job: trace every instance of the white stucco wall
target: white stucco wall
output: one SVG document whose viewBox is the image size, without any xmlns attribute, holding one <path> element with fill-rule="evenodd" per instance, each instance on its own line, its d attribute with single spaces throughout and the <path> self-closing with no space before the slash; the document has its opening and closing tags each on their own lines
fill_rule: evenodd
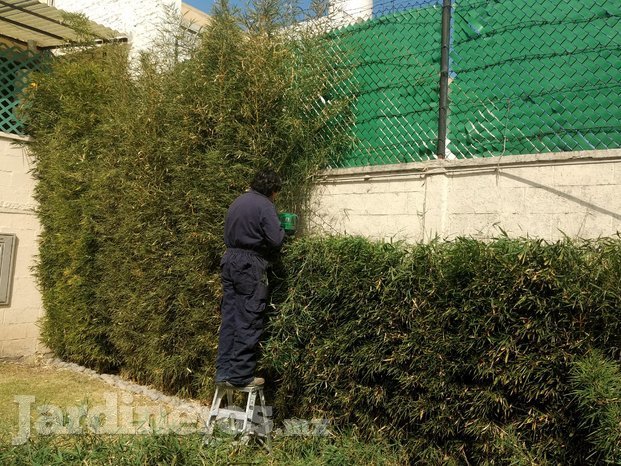
<svg viewBox="0 0 621 466">
<path fill-rule="evenodd" d="M 426 241 L 436 236 L 447 240 L 462 235 L 485 239 L 500 235 L 501 229 L 514 238 L 526 236 L 555 240 L 564 236 L 590 238 L 615 235 L 621 228 L 621 150 L 617 150 L 511 156 L 481 159 L 441 161 L 326 171 L 315 192 L 310 227 L 316 231 L 334 232 L 361 235 L 377 239 L 402 239 L 413 242 Z"/>
<path fill-rule="evenodd" d="M 54 4 L 56 8 L 71 12 L 82 13 L 95 22 L 126 34 L 134 52 L 150 49 L 157 38 L 161 27 L 166 19 L 167 6 L 170 6 L 177 15 L 181 15 L 181 0 L 55 0 Z"/>
<path fill-rule="evenodd" d="M 11 299 L 8 306 L 0 306 L 0 357 L 13 357 L 30 356 L 45 348 L 39 343 L 39 329 L 36 323 L 43 313 L 41 298 L 31 271 L 38 253 L 38 237 L 40 230 L 39 222 L 34 212 L 35 204 L 32 196 L 35 183 L 29 172 L 32 167 L 32 161 L 23 149 L 15 145 L 23 138 L 0 133 L 0 233 L 16 234 L 18 242 L 15 257 Z"/>
<path fill-rule="evenodd" d="M 329 4 L 330 19 L 335 27 L 342 27 L 371 19 L 373 11 L 373 0 L 332 0 Z"/>
</svg>

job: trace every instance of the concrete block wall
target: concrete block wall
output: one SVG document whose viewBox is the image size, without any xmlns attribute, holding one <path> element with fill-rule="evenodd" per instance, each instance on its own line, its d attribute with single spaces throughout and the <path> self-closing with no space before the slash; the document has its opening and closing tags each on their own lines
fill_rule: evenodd
<svg viewBox="0 0 621 466">
<path fill-rule="evenodd" d="M 0 233 L 11 233 L 17 235 L 17 246 L 14 261 L 11 299 L 8 306 L 0 306 L 0 358 L 13 358 L 32 355 L 40 351 L 45 351 L 45 347 L 39 343 L 39 328 L 37 323 L 44 313 L 40 295 L 32 271 L 38 252 L 38 240 L 40 226 L 34 211 L 35 205 L 33 194 L 35 183 L 29 172 L 32 167 L 32 161 L 25 151 L 17 145 L 25 138 L 0 133 Z"/>
<path fill-rule="evenodd" d="M 484 239 L 498 236 L 503 231 L 513 237 L 533 237 L 555 240 L 565 236 L 587 238 L 615 235 L 621 228 L 621 150 L 616 150 L 527 155 L 478 159 L 437 161 L 362 168 L 330 170 L 323 173 L 314 195 L 310 227 L 314 230 L 362 235 L 376 239 L 396 239 L 414 242 L 427 241 L 435 236 L 448 240 L 461 235 Z"/>
</svg>

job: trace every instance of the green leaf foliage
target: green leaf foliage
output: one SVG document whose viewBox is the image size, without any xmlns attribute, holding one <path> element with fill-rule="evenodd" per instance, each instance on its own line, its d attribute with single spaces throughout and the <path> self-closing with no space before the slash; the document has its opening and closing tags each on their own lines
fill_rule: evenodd
<svg viewBox="0 0 621 466">
<path fill-rule="evenodd" d="M 602 351 L 594 350 L 580 358 L 576 359 L 571 369 L 570 381 L 578 408 L 582 415 L 582 426 L 588 441 L 592 444 L 592 452 L 588 460 L 612 464 L 621 464 L 621 368 L 617 362 L 604 357 Z"/>
<path fill-rule="evenodd" d="M 338 423 L 353 425 L 370 435 L 378 431 L 405 444 L 415 460 L 427 464 L 587 464 L 592 447 L 584 434 L 585 417 L 576 410 L 570 375 L 575 360 L 595 348 L 619 364 L 621 344 L 621 240 L 611 239 L 587 242 L 498 239 L 487 243 L 466 238 L 415 245 L 375 243 L 358 237 L 304 238 L 290 246 L 284 258 L 283 278 L 276 296 L 280 303 L 270 322 L 270 338 L 264 347 L 263 366 L 278 383 L 274 402 L 281 416 L 324 416 Z M 612 438 L 609 426 L 619 421 L 618 412 L 612 421 L 597 415 L 598 437 Z M 593 408 L 596 399 L 592 397 L 582 405 Z"/>
</svg>

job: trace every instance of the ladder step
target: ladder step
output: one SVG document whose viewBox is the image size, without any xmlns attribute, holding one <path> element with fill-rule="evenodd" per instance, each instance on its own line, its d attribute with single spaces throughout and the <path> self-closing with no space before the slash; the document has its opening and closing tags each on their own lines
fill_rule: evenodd
<svg viewBox="0 0 621 466">
<path fill-rule="evenodd" d="M 216 387 L 221 390 L 229 390 L 239 392 L 249 393 L 258 392 L 263 390 L 263 386 L 252 385 L 250 386 L 234 386 L 222 384 L 217 384 Z"/>
<path fill-rule="evenodd" d="M 214 419 L 227 419 L 231 418 L 239 420 L 243 420 L 246 419 L 247 415 L 245 411 L 243 411 L 232 409 L 224 409 L 220 408 L 217 412 Z"/>
<path fill-rule="evenodd" d="M 209 417 L 206 426 L 207 429 L 205 442 L 209 444 L 209 439 L 213 434 L 214 430 L 214 426 L 217 421 L 230 420 L 230 427 L 236 433 L 246 437 L 252 435 L 259 437 L 262 439 L 266 448 L 271 452 L 271 431 L 273 425 L 267 414 L 263 390 L 261 386 L 254 386 L 234 388 L 218 384 L 214 395 Z M 244 392 L 247 394 L 246 401 L 246 409 L 231 405 L 233 391 Z M 220 408 L 220 404 L 225 401 L 225 397 L 227 408 Z"/>
</svg>

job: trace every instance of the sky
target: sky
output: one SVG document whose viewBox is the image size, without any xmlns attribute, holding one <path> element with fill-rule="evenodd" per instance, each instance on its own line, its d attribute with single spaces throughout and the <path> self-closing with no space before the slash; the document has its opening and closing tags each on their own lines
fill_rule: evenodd
<svg viewBox="0 0 621 466">
<path fill-rule="evenodd" d="M 198 9 L 207 13 L 210 13 L 214 0 L 183 0 L 183 2 L 188 4 Z M 230 0 L 230 4 L 237 7 L 242 8 L 248 2 L 245 0 Z M 303 7 L 310 4 L 310 0 L 302 0 L 299 4 Z"/>
<path fill-rule="evenodd" d="M 210 13 L 213 2 L 213 0 L 183 0 L 183 2 L 192 6 L 198 9 L 207 13 Z"/>
<path fill-rule="evenodd" d="M 403 10 L 406 6 L 410 8 L 442 4 L 442 0 L 375 0 L 374 5 L 374 9 L 375 13 L 386 12 L 392 8 L 399 7 L 398 9 Z M 207 13 L 210 13 L 214 0 L 183 0 L 183 2 L 193 6 Z M 231 5 L 242 9 L 250 0 L 229 0 Z M 308 10 L 311 0 L 297 0 L 298 6 L 303 10 Z"/>
</svg>

